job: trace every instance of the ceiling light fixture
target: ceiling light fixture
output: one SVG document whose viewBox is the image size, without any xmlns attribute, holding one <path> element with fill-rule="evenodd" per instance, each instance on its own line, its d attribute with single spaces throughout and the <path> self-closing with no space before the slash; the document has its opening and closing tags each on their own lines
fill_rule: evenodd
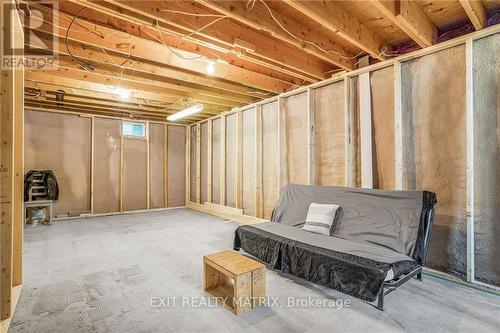
<svg viewBox="0 0 500 333">
<path fill-rule="evenodd" d="M 115 89 L 115 90 L 120 97 L 120 98 L 124 100 L 128 100 L 131 97 L 132 93 L 130 90 L 126 89 L 124 89 L 119 87 Z"/>
<path fill-rule="evenodd" d="M 215 71 L 215 67 L 214 62 L 210 61 L 209 61 L 206 68 L 206 72 L 209 74 L 213 74 Z"/>
<path fill-rule="evenodd" d="M 203 111 L 204 107 L 202 104 L 196 104 L 192 106 L 167 117 L 167 120 L 172 121 L 174 121 L 199 112 Z"/>
</svg>

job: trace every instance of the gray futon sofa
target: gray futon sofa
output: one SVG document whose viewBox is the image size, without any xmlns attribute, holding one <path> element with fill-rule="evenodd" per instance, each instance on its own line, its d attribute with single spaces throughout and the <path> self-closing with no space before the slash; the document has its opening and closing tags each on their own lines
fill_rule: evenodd
<svg viewBox="0 0 500 333">
<path fill-rule="evenodd" d="M 382 310 L 385 296 L 413 277 L 421 279 L 422 268 L 425 264 L 434 212 L 434 206 L 437 202 L 435 193 L 424 191 L 394 191 L 324 186 L 286 185 L 282 190 L 277 204 L 272 213 L 271 222 L 259 224 L 239 226 L 235 231 L 234 250 L 241 249 L 266 263 L 272 268 L 342 292 L 370 302 L 378 300 L 377 307 Z M 329 236 L 312 233 L 301 229 L 305 222 L 309 205 L 313 203 L 336 204 L 342 208 L 336 217 Z"/>
</svg>

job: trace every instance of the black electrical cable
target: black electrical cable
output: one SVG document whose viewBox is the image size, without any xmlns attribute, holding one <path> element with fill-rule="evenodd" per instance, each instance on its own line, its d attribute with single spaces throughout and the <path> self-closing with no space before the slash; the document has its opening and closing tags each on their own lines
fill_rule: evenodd
<svg viewBox="0 0 500 333">
<path fill-rule="evenodd" d="M 74 56 L 71 52 L 69 48 L 68 41 L 68 37 L 71 27 L 82 11 L 88 8 L 89 7 L 82 7 L 76 14 L 72 19 L 67 29 L 65 36 L 65 43 L 67 51 L 71 58 L 83 64 L 84 69 L 88 71 L 93 71 L 95 67 L 91 64 L 85 61 Z"/>
</svg>

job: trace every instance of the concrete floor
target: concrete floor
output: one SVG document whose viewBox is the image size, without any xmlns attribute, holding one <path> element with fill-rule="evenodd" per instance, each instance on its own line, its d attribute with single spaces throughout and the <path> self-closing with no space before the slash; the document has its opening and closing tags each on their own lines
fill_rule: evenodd
<svg viewBox="0 0 500 333">
<path fill-rule="evenodd" d="M 268 270 L 267 294 L 272 297 L 268 306 L 253 310 L 237 317 L 221 306 L 216 306 L 202 290 L 202 255 L 232 247 L 234 223 L 185 209 L 158 212 L 60 221 L 51 226 L 26 227 L 24 263 L 25 272 L 23 289 L 9 332 L 216 332 L 320 332 L 327 331 L 350 332 L 402 332 L 458 332 L 497 332 L 500 325 L 500 297 L 474 290 L 452 283 L 426 276 L 423 282 L 411 281 L 386 298 L 386 309 L 383 313 L 368 304 L 335 291 L 327 289 Z M 306 308 L 309 299 L 332 302 L 324 307 Z M 166 296 L 178 296 L 177 304 L 166 304 Z M 289 296 L 295 303 L 305 303 L 293 307 L 289 306 Z"/>
</svg>

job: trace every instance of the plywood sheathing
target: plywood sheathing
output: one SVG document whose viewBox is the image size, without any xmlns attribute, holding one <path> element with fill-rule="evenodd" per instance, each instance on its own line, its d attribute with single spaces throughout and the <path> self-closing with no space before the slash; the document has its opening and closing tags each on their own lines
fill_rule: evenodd
<svg viewBox="0 0 500 333">
<path fill-rule="evenodd" d="M 176 207 L 185 205 L 185 193 L 186 185 L 185 187 L 186 175 L 185 171 L 186 165 L 186 161 L 185 157 L 186 151 L 186 140 L 185 140 L 187 128 L 182 126 L 176 126 L 168 125 L 168 129 L 167 168 L 167 183 L 168 187 L 167 198 L 168 198 L 167 205 L 169 207 Z"/>
<path fill-rule="evenodd" d="M 270 219 L 272 211 L 278 198 L 280 189 L 279 186 L 279 177 L 280 173 L 278 167 L 280 155 L 279 157 L 278 118 L 278 101 L 262 105 L 262 178 L 263 190 L 262 188 L 263 206 L 263 219 Z"/>
<path fill-rule="evenodd" d="M 255 195 L 256 187 L 256 131 L 255 112 L 255 108 L 253 108 L 248 110 L 242 111 L 242 143 L 243 147 L 242 164 L 242 206 L 244 215 L 255 216 L 256 212 L 256 199 Z"/>
<path fill-rule="evenodd" d="M 221 121 L 218 117 L 212 121 L 212 176 L 212 202 L 220 205 L 220 183 L 221 175 L 220 171 L 221 147 Z"/>
<path fill-rule="evenodd" d="M 286 144 L 286 169 L 287 178 L 286 182 L 292 184 L 308 184 L 308 172 L 307 161 L 308 149 L 307 142 L 308 130 L 307 97 L 306 93 L 299 94 L 284 98 L 283 102 L 285 121 L 284 121 L 286 128 L 285 132 Z"/>
<path fill-rule="evenodd" d="M 496 285 L 500 285 L 500 266 L 497 261 L 500 256 L 500 197 L 500 64 L 497 57 L 500 53 L 500 36 L 499 34 L 478 40 L 473 43 L 473 58 L 474 126 L 474 188 L 475 196 L 474 212 L 475 278 L 479 281 Z"/>
<path fill-rule="evenodd" d="M 90 213 L 90 175 L 91 119 L 76 116 L 32 111 L 25 111 L 25 173 L 31 169 L 44 170 L 52 170 L 56 176 L 58 181 L 60 197 L 54 204 L 54 215 Z"/>
<path fill-rule="evenodd" d="M 236 148 L 237 136 L 237 114 L 232 114 L 226 117 L 226 124 L 225 129 L 226 133 L 225 148 L 226 146 L 225 157 L 225 172 L 226 177 L 225 181 L 225 185 L 226 205 L 232 207 L 236 207 L 236 181 L 237 173 L 236 158 L 237 152 Z"/>
<path fill-rule="evenodd" d="M 404 134 L 405 188 L 429 190 L 437 193 L 439 202 L 436 207 L 436 216 L 432 230 L 428 262 L 429 266 L 464 276 L 466 269 L 466 225 L 465 221 L 466 211 L 466 175 L 465 94 L 465 47 L 461 45 L 419 58 L 402 64 L 402 101 L 405 129 Z"/>
<path fill-rule="evenodd" d="M 321 185 L 344 186 L 345 182 L 345 152 L 346 148 L 345 141 L 345 120 L 344 97 L 344 82 L 340 81 L 314 90 L 316 125 L 316 140 L 315 144 L 316 154 L 316 184 Z"/>
<path fill-rule="evenodd" d="M 395 189 L 395 122 L 394 103 L 390 103 L 394 100 L 394 70 L 390 67 L 372 72 L 370 80 L 371 92 L 372 124 L 372 133 L 373 139 L 372 152 L 373 160 L 372 164 L 373 170 L 373 187 L 381 189 Z"/>
<path fill-rule="evenodd" d="M 149 123 L 149 168 L 150 180 L 149 178 L 150 186 L 150 208 L 163 208 L 165 205 L 164 197 L 165 193 L 164 191 L 165 183 L 164 175 L 165 167 L 165 149 L 164 144 L 165 140 L 164 135 L 164 131 L 165 125 L 157 123 Z"/>
<path fill-rule="evenodd" d="M 120 183 L 120 169 L 121 121 L 116 119 L 94 118 L 94 140 L 95 144 L 94 155 L 94 187 L 93 191 L 94 209 L 95 214 L 116 212 L 119 211 Z"/>
<path fill-rule="evenodd" d="M 123 210 L 127 211 L 147 209 L 147 142 L 147 138 L 141 138 L 123 137 L 123 144 Z"/>
</svg>

